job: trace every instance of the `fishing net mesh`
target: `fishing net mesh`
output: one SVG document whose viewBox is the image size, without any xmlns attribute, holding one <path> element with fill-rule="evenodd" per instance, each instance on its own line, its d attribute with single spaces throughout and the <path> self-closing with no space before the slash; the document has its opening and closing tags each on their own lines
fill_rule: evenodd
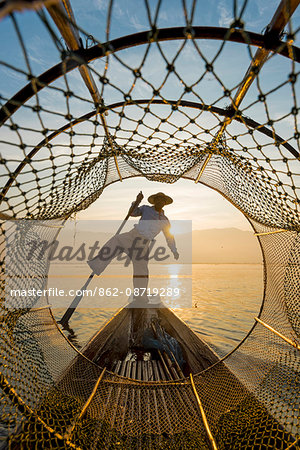
<svg viewBox="0 0 300 450">
<path fill-rule="evenodd" d="M 167 1 L 146 2 L 138 6 L 143 12 L 139 33 L 120 38 L 114 17 L 120 17 L 122 7 L 108 3 L 105 33 L 99 39 L 76 26 L 68 2 L 27 3 L 36 11 L 17 12 L 26 5 L 21 2 L 1 2 L 2 30 L 8 40 L 1 52 L 1 186 L 1 232 L 1 375 L 1 440 L 11 448 L 208 448 L 212 446 L 200 409 L 201 403 L 216 446 L 221 449 L 256 448 L 298 448 L 299 442 L 299 235 L 299 141 L 297 92 L 299 51 L 297 47 L 297 21 L 290 21 L 296 2 L 286 2 L 279 23 L 264 17 L 264 26 L 270 23 L 263 34 L 252 32 L 247 2 L 227 2 L 225 10 L 216 9 L 217 27 L 201 27 L 201 18 L 205 12 L 202 2 L 178 2 L 176 13 L 170 15 Z M 55 321 L 44 297 L 31 307 L 21 308 L 16 297 L 10 309 L 5 284 L 10 277 L 16 289 L 45 286 L 48 266 L 33 259 L 30 264 L 24 264 L 22 249 L 26 240 L 32 233 L 40 239 L 53 238 L 66 220 L 95 201 L 109 184 L 138 176 L 173 184 L 182 177 L 204 184 L 221 193 L 249 219 L 258 237 L 264 257 L 265 287 L 260 319 L 243 342 L 220 362 L 194 376 L 194 387 L 190 378 L 169 382 L 135 380 L 134 366 L 127 368 L 123 377 L 106 371 L 80 354 L 65 338 Z M 13 279 L 14 267 L 6 268 L 4 237 L 13 239 L 18 256 L 15 260 L 16 270 L 25 276 Z M 58 15 L 77 39 L 66 45 L 53 22 Z M 22 219 L 15 231 L 15 219 Z M 33 33 L 36 26 L 40 36 Z"/>
</svg>

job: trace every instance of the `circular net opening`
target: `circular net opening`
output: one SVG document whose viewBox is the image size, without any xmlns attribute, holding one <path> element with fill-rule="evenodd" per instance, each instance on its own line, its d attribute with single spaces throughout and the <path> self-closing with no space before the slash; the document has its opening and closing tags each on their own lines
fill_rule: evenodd
<svg viewBox="0 0 300 450">
<path fill-rule="evenodd" d="M 25 5 L 15 2 L 2 2 L 1 7 L 1 29 L 7 43 L 1 50 L 1 177 L 2 281 L 1 322 L 1 436 L 14 448 L 58 448 L 64 446 L 75 448 L 168 448 L 210 448 L 295 448 L 299 442 L 299 406 L 297 401 L 299 362 L 299 140 L 297 95 L 299 51 L 297 44 L 298 17 L 297 2 L 283 2 L 273 11 L 258 11 L 247 1 L 218 4 L 215 10 L 196 1 L 179 3 L 174 11 L 167 1 L 140 4 L 130 3 L 125 10 L 121 2 L 99 3 L 96 12 L 90 6 L 74 5 L 74 14 L 68 1 L 41 4 L 33 1 L 28 4 L 37 11 L 16 12 Z M 174 183 L 183 177 L 218 191 L 247 217 L 257 234 L 264 257 L 265 285 L 263 303 L 259 317 L 246 339 L 222 361 L 191 377 L 177 382 L 153 383 L 138 381 L 106 371 L 76 352 L 60 332 L 44 297 L 31 308 L 7 308 L 7 286 L 12 287 L 5 260 L 7 243 L 12 239 L 10 226 L 18 219 L 27 219 L 13 238 L 19 257 L 15 264 L 27 280 L 41 287 L 47 276 L 48 265 L 24 264 L 22 250 L 31 232 L 39 238 L 53 237 L 61 225 L 74 213 L 90 206 L 111 183 L 142 175 L 151 181 Z M 33 230 L 27 227 L 34 219 L 44 222 Z M 21 278 L 15 282 L 15 288 L 25 287 Z"/>
</svg>

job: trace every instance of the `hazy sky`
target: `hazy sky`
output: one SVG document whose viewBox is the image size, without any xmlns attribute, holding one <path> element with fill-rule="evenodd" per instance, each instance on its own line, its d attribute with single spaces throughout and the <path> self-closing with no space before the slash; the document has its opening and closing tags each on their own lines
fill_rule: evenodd
<svg viewBox="0 0 300 450">
<path fill-rule="evenodd" d="M 87 210 L 82 211 L 77 214 L 77 219 L 114 219 L 118 220 L 124 218 L 131 203 L 136 197 L 136 196 L 141 189 L 145 197 L 143 203 L 148 204 L 147 199 L 152 193 L 163 192 L 173 198 L 174 203 L 165 207 L 165 213 L 170 220 L 192 220 L 193 225 L 193 229 L 224 228 L 233 227 L 245 230 L 251 230 L 249 223 L 242 213 L 233 206 L 217 192 L 203 185 L 197 185 L 192 181 L 182 179 L 173 184 L 169 184 L 156 182 L 150 182 L 143 178 L 139 177 L 116 183 L 106 188 L 98 200 L 91 205 Z"/>
</svg>

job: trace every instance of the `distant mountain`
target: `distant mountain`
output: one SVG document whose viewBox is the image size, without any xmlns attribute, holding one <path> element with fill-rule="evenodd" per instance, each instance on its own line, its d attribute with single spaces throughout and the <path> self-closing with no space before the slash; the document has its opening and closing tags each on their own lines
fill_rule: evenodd
<svg viewBox="0 0 300 450">
<path fill-rule="evenodd" d="M 193 263 L 262 263 L 262 256 L 259 244 L 257 239 L 251 231 L 244 231 L 234 228 L 227 228 L 225 229 L 194 230 L 192 234 L 193 240 L 193 249 L 192 253 L 193 257 Z"/>
<path fill-rule="evenodd" d="M 234 228 L 226 228 L 222 229 L 192 230 L 192 234 L 181 234 L 176 236 L 176 244 L 181 257 L 180 262 L 190 263 L 192 254 L 192 263 L 262 263 L 262 257 L 260 248 L 257 239 L 251 231 L 244 231 Z M 86 231 L 80 230 L 75 236 L 75 248 L 78 248 L 79 244 L 85 241 L 86 249 L 95 242 L 99 240 L 99 246 L 103 245 L 113 234 L 105 232 Z M 70 245 L 74 246 L 74 236 L 70 233 L 66 233 L 63 238 L 63 232 L 61 235 L 61 245 Z M 157 238 L 157 245 L 165 245 L 165 240 L 162 232 Z M 167 263 L 174 262 L 173 256 Z"/>
</svg>

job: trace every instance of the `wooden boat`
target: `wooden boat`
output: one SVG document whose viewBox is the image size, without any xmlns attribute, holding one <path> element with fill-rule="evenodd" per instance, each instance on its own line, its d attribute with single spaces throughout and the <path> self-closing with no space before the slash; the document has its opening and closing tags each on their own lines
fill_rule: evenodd
<svg viewBox="0 0 300 450">
<path fill-rule="evenodd" d="M 264 406 L 238 379 L 226 366 L 209 346 L 197 335 L 171 310 L 160 305 L 156 308 L 123 308 L 99 331 L 95 334 L 82 350 L 82 354 L 96 365 L 106 369 L 110 375 L 103 384 L 102 373 L 96 382 L 97 390 L 91 385 L 88 390 L 95 393 L 84 403 L 93 409 L 92 402 L 98 415 L 96 428 L 97 442 L 93 448 L 120 448 L 118 442 L 123 442 L 125 448 L 168 448 L 213 448 L 217 441 L 227 448 L 236 448 L 237 441 L 243 449 L 255 441 L 254 448 L 267 448 L 272 442 L 273 449 L 282 448 L 282 442 L 294 442 L 293 436 L 285 431 Z M 210 429 L 204 424 L 206 418 L 201 401 L 195 394 L 190 381 L 190 375 L 201 373 L 194 378 L 198 390 L 208 399 L 205 406 L 206 412 L 214 418 L 214 444 L 209 438 Z M 82 357 L 74 361 L 65 377 L 69 379 L 82 370 Z M 225 385 L 217 381 L 219 377 L 224 381 L 224 374 L 227 381 Z M 221 409 L 218 402 L 223 395 L 224 403 Z M 210 370 L 213 365 L 216 370 Z M 93 422 L 90 428 L 94 430 Z"/>
<path fill-rule="evenodd" d="M 292 444 L 296 439 L 284 429 L 265 407 L 238 379 L 225 365 L 208 345 L 199 338 L 191 329 L 168 308 L 126 308 L 122 309 L 99 331 L 94 335 L 61 376 L 53 390 L 46 395 L 36 411 L 33 419 L 22 425 L 22 430 L 10 439 L 10 449 L 19 449 L 20 443 L 34 432 L 40 440 L 39 448 L 50 448 L 53 444 L 55 448 L 108 449 L 137 449 L 150 448 L 199 449 L 220 448 L 233 449 L 237 448 L 282 449 L 284 443 Z M 46 422 L 51 421 L 53 431 L 45 437 L 45 430 L 40 421 L 36 421 L 37 416 Z M 217 382 L 226 379 L 226 384 Z M 225 400 L 219 405 L 220 397 Z"/>
<path fill-rule="evenodd" d="M 158 366 L 159 370 L 153 380 L 165 380 L 182 378 L 192 373 L 199 373 L 218 361 L 218 357 L 209 346 L 200 339 L 191 329 L 168 308 L 160 307 L 158 308 L 123 308 L 99 331 L 92 338 L 82 350 L 83 354 L 101 367 L 105 367 L 110 371 L 124 375 L 125 370 L 129 377 L 147 381 L 147 374 L 141 369 L 144 361 L 148 361 L 147 367 Z M 136 365 L 137 371 L 135 375 L 133 369 Z"/>
</svg>

